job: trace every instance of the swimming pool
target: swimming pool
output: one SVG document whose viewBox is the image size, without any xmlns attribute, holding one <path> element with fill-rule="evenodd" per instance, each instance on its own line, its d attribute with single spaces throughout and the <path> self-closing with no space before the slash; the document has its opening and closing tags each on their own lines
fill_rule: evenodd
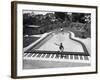
<svg viewBox="0 0 100 80">
<path fill-rule="evenodd" d="M 53 36 L 47 41 L 45 41 L 45 43 L 36 49 L 38 50 L 51 51 L 59 51 L 59 46 L 56 45 L 56 44 L 60 45 L 58 44 L 62 43 L 64 47 L 64 51 L 73 52 L 84 52 L 83 49 L 82 45 L 79 43 L 70 39 L 69 37 L 69 33 L 67 32 L 63 32 L 65 33 L 60 32 L 60 33 L 55 34 L 57 33 L 53 33 Z"/>
</svg>

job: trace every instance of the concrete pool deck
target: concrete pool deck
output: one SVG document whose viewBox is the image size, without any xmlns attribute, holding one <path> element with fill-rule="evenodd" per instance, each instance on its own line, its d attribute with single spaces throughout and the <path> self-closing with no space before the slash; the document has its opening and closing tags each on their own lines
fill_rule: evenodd
<svg viewBox="0 0 100 80">
<path fill-rule="evenodd" d="M 70 33 L 59 33 L 57 34 L 53 34 L 52 38 L 51 38 L 47 41 L 41 46 L 38 48 L 36 49 L 38 50 L 51 51 L 59 51 L 59 46 L 55 45 L 56 44 L 60 45 L 58 44 L 62 43 L 64 47 L 64 51 L 73 52 L 84 52 L 82 45 L 80 43 L 70 39 L 69 34 Z"/>
<path fill-rule="evenodd" d="M 77 60 L 76 62 L 74 60 L 67 60 L 67 61 L 65 61 L 61 59 L 60 60 L 55 60 L 53 59 L 53 60 L 47 60 L 45 59 L 44 60 L 39 58 L 34 58 L 29 60 L 28 59 L 25 59 L 23 60 L 23 69 L 60 68 L 60 67 L 81 67 L 81 66 L 84 67 L 84 66 L 90 66 L 91 65 L 91 62 L 90 61 L 87 61 L 87 62 L 86 61 L 85 62 L 81 60 L 79 61 Z M 71 44 L 74 44 L 75 43 L 75 45 L 81 45 L 79 46 L 79 49 L 77 49 L 75 48 L 75 49 L 73 49 L 74 51 L 72 52 L 79 51 L 79 52 L 81 51 L 81 52 L 84 52 L 84 48 L 82 48 L 83 47 L 83 44 L 85 46 L 83 42 L 80 42 L 81 41 L 74 37 L 74 34 L 72 32 L 68 32 L 67 34 L 65 33 L 64 34 L 63 37 L 62 37 L 62 34 L 60 35 L 62 38 L 61 38 L 61 40 L 58 41 L 59 42 L 59 41 L 64 41 L 68 46 L 66 47 L 67 49 L 66 51 L 68 51 L 69 50 L 70 51 L 71 48 L 77 47 L 73 45 L 73 46 L 70 47 L 70 44 L 68 42 L 66 43 L 66 39 L 67 39 L 67 41 L 70 41 L 70 42 L 75 42 Z M 54 37 L 49 40 L 44 44 L 45 48 L 43 48 L 43 45 L 38 48 L 42 50 L 42 49 L 48 49 L 48 47 L 47 46 L 49 46 L 50 47 L 50 45 L 53 45 L 53 46 L 51 47 L 53 50 L 57 50 L 58 47 L 54 45 L 54 41 L 56 41 L 57 42 L 57 40 L 56 39 L 58 39 L 60 37 L 54 34 L 53 36 Z M 73 40 L 72 41 L 69 35 L 71 34 L 71 37 L 74 38 L 76 41 L 73 41 Z M 55 46 L 56 49 L 53 48 Z M 51 42 L 51 43 L 48 43 L 48 42 Z M 67 48 L 67 47 L 70 47 L 70 48 Z M 85 49 L 88 49 L 85 47 Z M 79 49 L 81 50 L 79 51 Z M 53 43 L 53 44 L 50 44 Z M 77 42 L 77 41 L 79 41 Z M 59 34 L 59 33 L 58 33 Z M 64 39 L 63 38 L 64 38 Z M 79 42 L 79 43 L 78 42 Z M 81 47 L 80 47 L 81 46 Z M 59 50 L 59 49 L 58 49 Z M 40 59 L 40 60 L 39 59 Z M 77 61 L 78 61 L 78 62 Z"/>
<path fill-rule="evenodd" d="M 50 68 L 59 68 L 63 67 L 61 68 L 66 67 L 83 67 L 92 65 L 89 63 L 83 63 L 79 62 L 81 63 L 69 62 L 65 62 L 57 61 L 53 61 L 41 60 L 43 61 L 39 60 L 23 60 L 23 69 L 37 69 Z"/>
</svg>

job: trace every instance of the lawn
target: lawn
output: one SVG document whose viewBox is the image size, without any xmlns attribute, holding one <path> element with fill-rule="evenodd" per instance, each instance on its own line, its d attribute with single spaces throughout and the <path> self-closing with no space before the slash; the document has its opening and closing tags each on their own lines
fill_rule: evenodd
<svg viewBox="0 0 100 80">
<path fill-rule="evenodd" d="M 23 37 L 23 47 L 25 48 L 26 47 L 41 37 Z"/>
</svg>

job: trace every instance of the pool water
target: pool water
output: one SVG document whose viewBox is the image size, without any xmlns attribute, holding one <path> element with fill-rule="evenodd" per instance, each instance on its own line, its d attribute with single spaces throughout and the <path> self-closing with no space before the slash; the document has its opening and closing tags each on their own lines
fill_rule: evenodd
<svg viewBox="0 0 100 80">
<path fill-rule="evenodd" d="M 70 39 L 69 37 L 69 33 L 67 32 L 63 32 L 65 33 L 59 32 L 61 33 L 56 33 L 58 34 L 54 33 L 52 38 L 51 38 L 47 41 L 41 46 L 36 50 L 52 51 L 59 51 L 59 44 L 62 43 L 64 48 L 64 51 L 77 52 L 84 52 L 83 49 L 82 45 L 79 43 Z"/>
</svg>

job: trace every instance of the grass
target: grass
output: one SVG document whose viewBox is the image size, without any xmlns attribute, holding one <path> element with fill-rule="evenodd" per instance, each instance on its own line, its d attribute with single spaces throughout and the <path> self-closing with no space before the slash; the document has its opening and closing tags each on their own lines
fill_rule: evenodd
<svg viewBox="0 0 100 80">
<path fill-rule="evenodd" d="M 41 37 L 23 37 L 23 47 L 26 47 Z"/>
</svg>

